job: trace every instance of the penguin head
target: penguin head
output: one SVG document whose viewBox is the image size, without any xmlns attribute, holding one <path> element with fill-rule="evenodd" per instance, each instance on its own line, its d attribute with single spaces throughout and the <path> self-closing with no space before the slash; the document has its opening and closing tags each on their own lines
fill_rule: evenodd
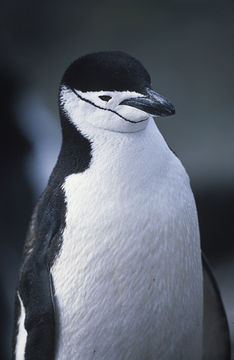
<svg viewBox="0 0 234 360">
<path fill-rule="evenodd" d="M 87 55 L 80 58 L 73 62 L 66 71 L 62 79 L 60 89 L 60 104 L 71 122 L 81 131 L 85 128 L 92 127 L 118 132 L 135 132 L 144 129 L 147 125 L 148 121 L 151 116 L 166 116 L 174 114 L 175 111 L 173 106 L 169 101 L 151 89 L 151 78 L 148 73 L 140 62 L 131 56 L 119 51 L 113 51 L 109 52 L 101 52 Z"/>
</svg>

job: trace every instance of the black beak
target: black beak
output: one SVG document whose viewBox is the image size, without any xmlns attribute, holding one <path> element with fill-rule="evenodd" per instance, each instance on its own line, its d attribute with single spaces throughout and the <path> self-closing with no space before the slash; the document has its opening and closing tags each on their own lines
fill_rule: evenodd
<svg viewBox="0 0 234 360">
<path fill-rule="evenodd" d="M 119 104 L 122 105 L 126 105 L 134 107 L 155 116 L 169 116 L 175 114 L 175 109 L 173 105 L 165 98 L 160 95 L 151 89 L 150 88 L 146 88 L 146 94 L 148 94 L 144 97 L 141 97 L 131 98 L 124 100 Z"/>
</svg>

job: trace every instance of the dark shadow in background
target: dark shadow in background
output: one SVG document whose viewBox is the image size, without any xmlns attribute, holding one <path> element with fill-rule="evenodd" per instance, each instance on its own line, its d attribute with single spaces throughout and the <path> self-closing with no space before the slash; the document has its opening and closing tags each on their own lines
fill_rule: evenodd
<svg viewBox="0 0 234 360">
<path fill-rule="evenodd" d="M 0 98 L 1 120 L 0 143 L 0 162 L 1 166 L 0 189 L 0 250 L 0 320 L 0 349 L 1 359 L 10 359 L 9 351 L 11 344 L 15 290 L 21 253 L 25 237 L 28 220 L 31 214 L 33 203 L 31 189 L 25 174 L 25 160 L 31 148 L 29 141 L 24 136 L 19 129 L 17 122 L 16 104 L 18 95 L 22 91 L 21 80 L 18 75 L 12 68 L 0 62 Z"/>
</svg>

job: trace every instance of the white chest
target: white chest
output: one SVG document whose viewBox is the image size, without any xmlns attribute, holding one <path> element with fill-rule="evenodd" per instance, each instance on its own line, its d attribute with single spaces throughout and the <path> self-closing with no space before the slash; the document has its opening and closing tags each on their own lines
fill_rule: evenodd
<svg viewBox="0 0 234 360">
<path fill-rule="evenodd" d="M 199 359 L 201 346 L 202 310 L 202 285 L 199 235 L 194 201 L 183 166 L 171 153 L 161 137 L 157 138 L 152 130 L 148 134 L 143 132 L 124 137 L 116 147 L 104 139 L 101 145 L 102 152 L 94 148 L 93 158 L 89 169 L 83 173 L 70 175 L 66 180 L 64 187 L 67 204 L 66 224 L 61 251 L 52 269 L 52 273 L 55 289 L 58 317 L 58 346 L 57 359 L 66 360 L 68 348 L 70 359 L 133 359 L 193 359 Z M 160 148 L 155 144 L 155 140 L 162 142 Z"/>
</svg>

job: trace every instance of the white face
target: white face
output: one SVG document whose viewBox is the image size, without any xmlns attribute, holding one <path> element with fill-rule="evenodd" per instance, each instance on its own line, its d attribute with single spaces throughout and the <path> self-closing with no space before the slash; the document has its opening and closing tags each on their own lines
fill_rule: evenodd
<svg viewBox="0 0 234 360">
<path fill-rule="evenodd" d="M 63 86 L 61 90 L 60 100 L 64 109 L 75 126 L 81 130 L 87 131 L 87 127 L 92 126 L 92 127 L 104 129 L 116 132 L 134 132 L 142 130 L 147 126 L 150 115 L 143 111 L 133 107 L 125 105 L 119 105 L 123 100 L 135 97 L 144 97 L 144 95 L 135 92 L 125 91 L 100 91 L 84 92 L 77 90 L 73 91 L 67 87 Z M 102 96 L 109 97 L 103 101 Z"/>
</svg>

